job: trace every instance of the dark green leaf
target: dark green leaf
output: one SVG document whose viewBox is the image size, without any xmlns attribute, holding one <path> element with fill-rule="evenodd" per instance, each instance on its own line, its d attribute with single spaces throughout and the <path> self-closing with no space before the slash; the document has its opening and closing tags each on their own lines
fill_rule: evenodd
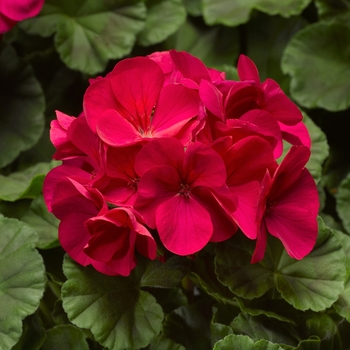
<svg viewBox="0 0 350 350">
<path fill-rule="evenodd" d="M 145 28 L 138 34 L 137 39 L 138 43 L 143 46 L 149 46 L 161 42 L 176 31 L 186 19 L 186 11 L 181 0 L 151 0 L 147 2 L 147 15 L 145 23 Z"/>
<path fill-rule="evenodd" d="M 212 347 L 217 342 L 222 339 L 226 336 L 233 333 L 232 328 L 226 325 L 219 322 L 218 319 L 218 309 L 215 307 L 213 307 L 213 316 L 210 324 L 211 340 Z"/>
<path fill-rule="evenodd" d="M 306 325 L 308 329 L 310 334 L 318 336 L 321 340 L 324 339 L 329 339 L 334 336 L 337 332 L 337 325 L 335 322 L 329 315 L 325 314 L 314 314 L 314 315 L 306 320 Z"/>
<path fill-rule="evenodd" d="M 338 188 L 338 190 L 336 194 L 336 209 L 338 214 L 342 221 L 342 224 L 349 234 L 350 232 L 350 173 L 349 173 L 340 184 Z"/>
<path fill-rule="evenodd" d="M 146 10 L 144 3 L 140 2 L 135 3 L 125 0 L 94 1 L 76 0 L 47 0 L 39 16 L 25 21 L 20 25 L 29 33 L 44 36 L 49 36 L 55 33 L 55 46 L 62 60 L 69 68 L 89 74 L 95 74 L 104 70 L 109 59 L 115 59 L 120 58 L 130 53 L 136 40 L 136 35 L 143 29 Z"/>
<path fill-rule="evenodd" d="M 11 349 L 20 338 L 22 331 L 22 320 L 28 315 L 32 314 L 38 307 L 45 288 L 45 269 L 42 258 L 35 248 L 37 237 L 34 231 L 24 224 L 17 220 L 0 217 L 0 348 L 3 350 Z"/>
<path fill-rule="evenodd" d="M 192 16 L 200 16 L 202 13 L 202 5 L 201 0 L 183 0 L 185 6 L 188 13 Z"/>
<path fill-rule="evenodd" d="M 350 68 L 349 64 L 350 54 L 349 46 L 340 44 L 350 41 L 350 28 L 340 23 L 327 23 L 319 22 L 308 26 L 298 32 L 288 44 L 285 50 L 282 62 L 282 66 L 283 72 L 291 76 L 291 81 L 290 90 L 293 98 L 300 104 L 308 108 L 314 108 L 318 107 L 333 111 L 338 111 L 346 109 L 350 106 Z"/>
<path fill-rule="evenodd" d="M 41 249 L 49 249 L 59 245 L 58 238 L 58 229 L 59 221 L 53 214 L 48 212 L 46 205 L 42 196 L 40 196 L 33 200 L 29 209 L 20 220 L 26 223 L 34 229 L 37 233 L 39 237 L 37 244 L 37 247 Z"/>
<path fill-rule="evenodd" d="M 140 282 L 141 287 L 171 288 L 173 288 L 179 285 L 182 279 L 186 275 L 189 266 L 188 259 L 184 257 L 177 256 L 173 256 L 163 263 L 158 260 L 154 260 L 149 262 Z"/>
<path fill-rule="evenodd" d="M 156 303 L 155 298 L 148 293 L 139 289 L 140 279 L 136 277 L 139 273 L 134 270 L 129 277 L 114 277 L 101 274 L 91 267 L 82 267 L 66 256 L 64 263 L 64 272 L 68 280 L 64 284 L 62 288 L 62 294 L 63 306 L 70 320 L 79 327 L 89 329 L 97 341 L 110 350 L 137 349 L 148 345 L 161 330 L 163 317 L 163 313 L 160 306 Z M 143 272 L 144 267 L 140 266 Z"/>
<path fill-rule="evenodd" d="M 43 131 L 44 125 L 44 115 L 45 103 L 42 90 L 30 66 L 19 59 L 11 46 L 0 43 L 0 79 L 1 83 L 0 92 L 0 104 L 1 108 L 0 117 L 0 168 L 12 162 L 21 152 L 30 148 L 38 141 Z"/>
<path fill-rule="evenodd" d="M 183 345 L 186 350 L 195 350 L 199 349 L 204 350 L 211 350 L 210 331 L 210 323 L 212 316 L 211 304 L 204 300 L 201 301 L 189 306 L 184 306 L 180 307 L 167 316 L 164 325 L 164 334 L 178 343 Z"/>
<path fill-rule="evenodd" d="M 240 334 L 249 336 L 252 340 L 257 341 L 264 339 L 270 341 L 274 343 L 282 344 L 292 346 L 297 346 L 298 344 L 297 336 L 296 331 L 290 323 L 286 323 L 279 321 L 275 319 L 268 318 L 265 316 L 253 316 L 242 313 L 234 319 L 229 326 L 233 329 L 233 334 Z"/>
<path fill-rule="evenodd" d="M 160 334 L 151 342 L 150 346 L 150 350 L 186 350 L 183 346 L 176 343 L 172 340 L 168 338 L 166 338 L 164 334 Z"/>
<path fill-rule="evenodd" d="M 279 241 L 270 237 L 264 259 L 258 264 L 250 264 L 251 255 L 254 249 L 254 243 L 241 235 L 236 235 L 229 241 L 217 245 L 216 270 L 219 280 L 230 288 L 233 293 L 248 299 L 259 297 L 275 286 L 285 300 L 299 310 L 308 310 L 321 311 L 331 306 L 338 298 L 344 287 L 344 281 L 346 277 L 344 252 L 339 241 L 328 228 L 324 226 L 323 220 L 318 218 L 319 231 L 316 245 L 312 252 L 302 260 L 294 260 L 287 254 Z"/>
<path fill-rule="evenodd" d="M 76 327 L 72 325 L 59 325 L 47 331 L 46 335 L 46 339 L 42 347 L 42 350 L 61 350 L 65 349 L 74 350 L 89 350 L 89 345 L 85 339 L 84 334 L 81 330 Z"/>
<path fill-rule="evenodd" d="M 55 166 L 54 162 L 50 163 L 39 163 L 23 171 L 16 172 L 11 174 L 7 177 L 0 175 L 0 199 L 8 201 L 15 201 L 19 199 L 28 198 L 35 198 L 41 193 L 42 189 L 42 185 L 46 174 Z"/>
</svg>

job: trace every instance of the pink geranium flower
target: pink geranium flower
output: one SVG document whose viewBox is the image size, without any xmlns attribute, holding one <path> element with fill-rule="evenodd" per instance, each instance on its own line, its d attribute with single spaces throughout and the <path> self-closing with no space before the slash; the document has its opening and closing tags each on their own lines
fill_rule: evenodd
<svg viewBox="0 0 350 350">
<path fill-rule="evenodd" d="M 10 30 L 17 22 L 36 16 L 40 11 L 43 6 L 45 0 L 0 0 L 0 35 Z"/>
<path fill-rule="evenodd" d="M 137 57 L 132 59 L 126 59 L 117 64 L 111 73 L 102 79 L 98 79 L 89 86 L 84 97 L 84 109 L 87 120 L 92 130 L 97 133 L 103 141 L 112 146 L 124 146 L 159 137 L 178 137 L 185 145 L 191 140 L 191 131 L 196 125 L 194 118 L 198 115 L 199 98 L 197 92 L 177 84 L 170 84 L 163 87 L 164 75 L 158 64 L 145 57 Z"/>
<path fill-rule="evenodd" d="M 261 192 L 257 218 L 257 227 L 258 231 L 256 247 L 252 259 L 252 263 L 260 261 L 263 258 L 267 241 L 267 232 L 276 237 L 281 241 L 289 255 L 296 259 L 302 259 L 309 253 L 315 245 L 318 231 L 317 222 L 317 217 L 319 206 L 318 193 L 316 185 L 311 175 L 305 166 L 310 156 L 310 152 L 308 148 L 304 146 L 293 146 L 277 169 L 272 178 L 268 171 L 262 182 Z"/>
<path fill-rule="evenodd" d="M 226 168 L 221 158 L 215 151 L 200 143 L 190 144 L 185 153 L 183 146 L 178 140 L 169 138 L 152 141 L 141 150 L 136 160 L 135 168 L 141 176 L 135 208 L 143 217 L 146 224 L 152 228 L 157 228 L 161 240 L 167 249 L 178 255 L 188 255 L 198 252 L 210 241 L 223 241 L 233 235 L 237 228 L 231 217 L 230 212 L 234 211 L 234 205 L 231 193 L 225 185 L 226 177 Z"/>
<path fill-rule="evenodd" d="M 136 264 L 135 250 L 146 257 L 152 260 L 156 258 L 157 245 L 155 241 L 147 229 L 137 221 L 136 217 L 130 209 L 122 208 L 117 208 L 109 211 L 103 215 L 94 217 L 88 220 L 85 224 L 90 234 L 89 239 L 83 250 L 91 259 L 91 263 L 96 270 L 108 275 L 117 275 L 128 276 Z"/>
</svg>

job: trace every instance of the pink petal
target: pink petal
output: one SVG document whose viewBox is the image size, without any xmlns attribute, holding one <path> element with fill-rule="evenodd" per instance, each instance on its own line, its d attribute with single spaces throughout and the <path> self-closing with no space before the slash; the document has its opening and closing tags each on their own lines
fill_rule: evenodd
<svg viewBox="0 0 350 350">
<path fill-rule="evenodd" d="M 246 56 L 242 54 L 239 57 L 238 63 L 237 67 L 239 76 L 241 81 L 247 80 L 251 80 L 255 82 L 256 84 L 260 85 L 260 79 L 258 71 L 256 66 L 252 60 Z"/>
<path fill-rule="evenodd" d="M 297 180 L 285 191 L 284 195 L 279 198 L 271 198 L 272 204 L 265 216 L 266 225 L 270 233 L 281 240 L 288 254 L 292 257 L 298 259 L 302 259 L 312 250 L 315 245 L 318 231 L 317 224 L 317 215 L 319 207 L 318 192 L 314 180 L 308 171 L 304 169 Z"/>
<path fill-rule="evenodd" d="M 91 265 L 98 271 L 106 275 L 113 276 L 118 276 L 118 275 L 126 277 L 130 275 L 131 271 L 136 267 L 136 258 L 134 255 L 130 254 L 124 256 L 119 259 L 110 261 L 106 263 L 91 260 Z"/>
<path fill-rule="evenodd" d="M 311 148 L 311 139 L 308 130 L 303 122 L 301 122 L 297 124 L 292 126 L 288 126 L 284 124 L 280 123 L 279 124 L 280 128 L 282 132 L 282 138 L 288 142 L 293 145 L 303 145 L 309 148 Z"/>
<path fill-rule="evenodd" d="M 150 233 L 143 225 L 139 224 L 135 227 L 136 233 L 137 231 L 136 245 L 137 251 L 144 256 L 152 260 L 156 259 L 157 251 L 157 247 L 156 243 L 154 239 Z"/>
<path fill-rule="evenodd" d="M 206 80 L 202 80 L 200 84 L 199 91 L 200 98 L 204 105 L 209 111 L 222 120 L 225 118 L 223 102 L 223 94 L 210 82 Z"/>
<path fill-rule="evenodd" d="M 136 199 L 137 190 L 137 186 L 133 187 L 130 185 L 128 181 L 120 179 L 111 179 L 108 185 L 104 187 L 101 191 L 106 200 L 114 205 L 133 206 Z"/>
<path fill-rule="evenodd" d="M 36 16 L 40 11 L 44 4 L 44 0 L 22 0 L 18 1 L 14 0 L 0 0 L 0 12 L 7 17 L 15 21 L 21 21 L 28 18 Z"/>
<path fill-rule="evenodd" d="M 262 221 L 260 226 L 259 231 L 257 238 L 256 245 L 251 261 L 252 264 L 260 262 L 264 257 L 265 252 L 267 243 L 267 233 L 265 223 L 266 222 Z"/>
<path fill-rule="evenodd" d="M 110 79 L 108 77 L 101 79 L 97 80 L 87 88 L 86 92 L 85 92 L 83 105 L 84 107 L 84 112 L 87 121 L 92 131 L 96 133 L 96 125 L 100 118 L 106 111 L 110 110 L 118 110 L 120 106 L 115 96 L 111 86 Z"/>
<path fill-rule="evenodd" d="M 0 40 L 1 38 L 1 34 L 5 33 L 9 31 L 16 25 L 17 21 L 12 20 L 9 18 L 5 16 L 0 12 Z"/>
<path fill-rule="evenodd" d="M 134 126 L 121 116 L 117 111 L 113 110 L 109 110 L 102 114 L 96 124 L 97 133 L 102 140 L 111 146 L 125 146 L 134 144 L 142 140 L 142 136 L 134 127 Z"/>
<path fill-rule="evenodd" d="M 191 185 L 191 187 L 202 186 L 211 188 L 220 187 L 226 182 L 226 170 L 225 165 L 222 159 L 214 150 L 207 146 L 206 146 L 199 142 L 194 143 L 189 145 L 186 151 L 183 166 L 182 177 L 187 184 Z"/>
<path fill-rule="evenodd" d="M 187 122 L 198 114 L 199 104 L 199 97 L 197 92 L 189 89 L 181 85 L 175 85 L 171 84 L 164 87 L 161 92 L 159 98 L 152 121 L 152 134 L 156 137 L 170 137 L 176 135 Z"/>
<path fill-rule="evenodd" d="M 137 57 L 129 59 L 125 59 L 118 63 L 110 74 L 111 84 L 114 93 L 119 102 L 125 110 L 126 114 L 122 113 L 123 117 L 129 120 L 136 128 L 136 125 L 146 130 L 149 125 L 151 113 L 156 103 L 164 82 L 164 75 L 157 63 L 146 57 Z"/>
<path fill-rule="evenodd" d="M 161 166 L 165 165 L 170 166 L 176 169 L 180 169 L 182 165 L 184 157 L 184 148 L 180 141 L 174 138 L 166 138 L 162 139 L 155 139 L 145 145 L 139 153 L 136 158 L 135 165 L 136 172 L 141 176 L 146 172 L 154 167 Z"/>
<path fill-rule="evenodd" d="M 257 221 L 258 203 L 259 202 L 260 188 L 258 181 L 254 181 L 240 186 L 235 186 L 230 188 L 233 195 L 237 196 L 238 203 L 236 210 L 231 214 L 240 228 L 247 237 L 251 239 L 255 239 L 257 237 L 260 221 Z"/>
<path fill-rule="evenodd" d="M 199 84 L 202 79 L 211 80 L 207 68 L 202 61 L 186 52 L 178 52 L 174 50 L 171 50 L 170 53 L 172 59 L 177 69 L 181 72 L 184 77 L 192 80 Z"/>
<path fill-rule="evenodd" d="M 275 81 L 271 79 L 267 79 L 262 85 L 264 92 L 264 100 L 263 104 L 261 108 L 272 114 L 276 120 L 284 124 L 289 125 L 294 125 L 302 121 L 303 117 L 300 111 L 296 105 L 287 97 L 283 91 Z"/>
<path fill-rule="evenodd" d="M 224 159 L 227 169 L 227 180 L 226 182 L 228 186 L 235 186 L 249 182 L 254 180 L 261 181 L 265 174 L 267 169 L 270 169 L 273 173 L 277 166 L 277 164 L 274 159 L 272 147 L 269 143 L 260 137 L 256 136 L 250 136 L 239 141 L 232 146 L 225 155 Z"/>
<path fill-rule="evenodd" d="M 84 222 L 93 216 L 89 213 L 79 213 L 72 211 L 65 216 L 60 223 L 58 232 L 59 236 L 59 240 L 62 247 L 68 254 L 71 258 L 80 264 L 84 266 L 90 265 L 91 261 L 90 257 L 85 254 L 83 250 L 84 247 L 87 243 L 90 237 L 90 235 L 84 225 Z"/>
<path fill-rule="evenodd" d="M 155 228 L 155 213 L 159 205 L 168 199 L 178 194 L 181 182 L 178 172 L 173 167 L 167 166 L 158 166 L 147 171 L 140 179 L 136 201 L 134 207 L 143 217 L 145 223 L 151 228 Z"/>
<path fill-rule="evenodd" d="M 168 250 L 176 254 L 181 256 L 193 254 L 202 249 L 209 241 L 212 235 L 213 227 L 210 216 L 206 209 L 193 198 L 188 199 L 179 195 L 171 198 L 160 205 L 156 212 L 156 225 L 161 241 Z"/>
</svg>

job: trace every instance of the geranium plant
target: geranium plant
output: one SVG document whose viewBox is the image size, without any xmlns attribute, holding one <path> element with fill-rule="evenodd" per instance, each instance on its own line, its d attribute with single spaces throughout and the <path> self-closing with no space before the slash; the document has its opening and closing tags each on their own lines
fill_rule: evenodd
<svg viewBox="0 0 350 350">
<path fill-rule="evenodd" d="M 245 349 L 345 350 L 349 348 L 350 312 L 349 168 L 347 129 L 349 58 L 346 42 L 349 37 L 347 4 L 317 0 L 274 3 L 200 0 L 119 1 L 48 0 L 0 3 L 1 44 L 0 49 L 0 126 L 0 348 L 5 350 L 98 349 L 198 350 Z"/>
</svg>

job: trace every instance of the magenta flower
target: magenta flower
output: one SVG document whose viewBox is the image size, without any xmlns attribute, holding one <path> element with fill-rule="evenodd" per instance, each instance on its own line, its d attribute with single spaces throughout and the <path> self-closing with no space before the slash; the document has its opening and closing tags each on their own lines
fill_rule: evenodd
<svg viewBox="0 0 350 350">
<path fill-rule="evenodd" d="M 135 250 L 146 257 L 152 260 L 156 258 L 157 247 L 155 241 L 147 229 L 137 221 L 136 217 L 131 210 L 124 208 L 117 208 L 109 211 L 103 215 L 94 217 L 88 220 L 85 224 L 88 230 L 91 235 L 83 250 L 91 259 L 91 263 L 96 270 L 108 275 L 117 275 L 128 276 L 136 264 Z"/>
<path fill-rule="evenodd" d="M 198 93 L 181 85 L 171 84 L 163 87 L 164 75 L 158 64 L 146 57 L 139 57 L 131 59 L 126 59 L 116 65 L 113 71 L 104 78 L 96 80 L 88 87 L 84 99 L 84 111 L 88 122 L 92 130 L 97 133 L 103 141 L 112 146 L 126 146 L 150 139 L 170 136 L 178 138 L 186 145 L 191 139 L 191 131 L 198 123 L 193 119 L 198 115 L 199 100 Z"/>
<path fill-rule="evenodd" d="M 318 231 L 317 222 L 317 216 L 319 207 L 318 192 L 314 181 L 310 173 L 305 167 L 310 155 L 309 149 L 304 146 L 293 146 L 275 172 L 272 178 L 268 172 L 263 179 L 257 217 L 258 229 L 257 241 L 255 251 L 252 259 L 252 263 L 260 261 L 263 258 L 267 241 L 267 231 L 281 241 L 289 255 L 296 259 L 302 259 L 309 253 L 315 245 Z"/>
<path fill-rule="evenodd" d="M 215 151 L 200 143 L 190 144 L 185 153 L 183 146 L 178 140 L 169 138 L 152 141 L 141 150 L 136 160 L 135 166 L 137 173 L 141 175 L 135 209 L 142 215 L 145 222 L 150 228 L 157 228 L 161 240 L 166 248 L 177 255 L 188 255 L 198 252 L 210 241 L 222 241 L 227 239 L 235 233 L 237 228 L 231 217 L 230 213 L 234 210 L 234 201 L 230 192 L 225 185 L 226 177 L 226 168 L 221 158 Z"/>
<path fill-rule="evenodd" d="M 36 16 L 40 11 L 44 4 L 44 0 L 0 0 L 0 35 L 8 31 L 18 22 Z"/>
</svg>

